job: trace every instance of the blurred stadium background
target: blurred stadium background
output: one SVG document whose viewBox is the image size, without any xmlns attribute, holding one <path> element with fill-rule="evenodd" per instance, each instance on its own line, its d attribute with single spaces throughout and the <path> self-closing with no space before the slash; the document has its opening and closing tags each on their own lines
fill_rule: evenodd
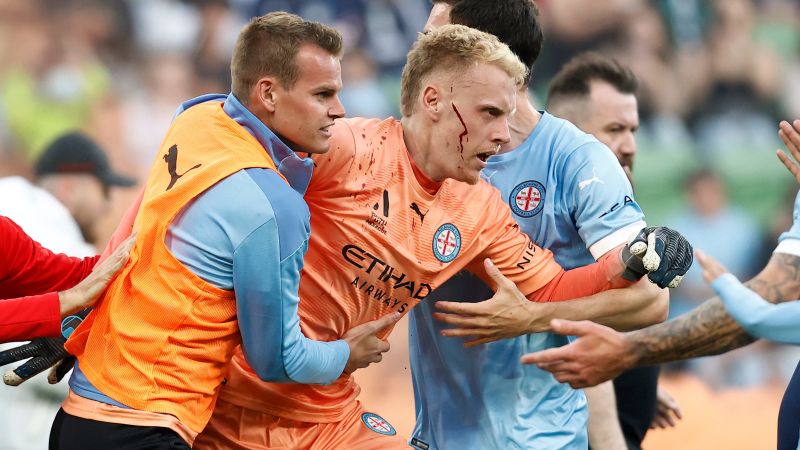
<svg viewBox="0 0 800 450">
<path fill-rule="evenodd" d="M 673 226 L 686 234 L 695 245 L 718 257 L 740 277 L 749 277 L 764 265 L 780 233 L 791 224 L 791 203 L 798 188 L 775 158 L 778 119 L 800 118 L 800 1 L 786 0 L 537 0 L 545 30 L 545 47 L 534 72 L 534 96 L 542 106 L 549 78 L 573 55 L 588 48 L 609 54 L 630 65 L 641 80 L 639 154 L 634 170 L 637 198 L 651 222 Z M 79 127 L 98 140 L 109 153 L 114 165 L 143 180 L 178 103 L 198 94 L 229 91 L 228 59 L 238 30 L 251 16 L 281 9 L 336 26 L 344 34 L 347 50 L 343 62 L 344 89 L 341 95 L 349 116 L 398 116 L 399 76 L 408 49 L 427 19 L 429 0 L 0 0 L 0 176 L 31 176 L 31 164 L 46 145 L 62 132 Z M 651 432 L 645 444 L 647 449 L 773 449 L 779 399 L 800 354 L 795 348 L 760 343 L 730 354 L 669 367 L 661 378 L 684 408 L 685 419 L 675 429 Z M 383 363 L 358 374 L 365 388 L 361 398 L 406 433 L 414 420 L 404 321 L 394 334 L 392 351 Z M 673 296 L 672 315 L 686 311 L 711 294 L 695 274 Z M 97 240 L 103 244 L 133 195 L 134 189 L 115 193 L 115 206 Z M 13 405 L 1 404 L 0 411 L 12 411 Z"/>
</svg>

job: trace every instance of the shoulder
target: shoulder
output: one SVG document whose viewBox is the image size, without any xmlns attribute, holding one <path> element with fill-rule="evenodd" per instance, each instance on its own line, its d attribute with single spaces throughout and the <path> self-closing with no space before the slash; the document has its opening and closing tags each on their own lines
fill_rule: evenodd
<svg viewBox="0 0 800 450">
<path fill-rule="evenodd" d="M 243 210 L 268 211 L 267 216 L 280 217 L 287 220 L 292 219 L 302 220 L 308 218 L 309 210 L 302 196 L 297 192 L 277 173 L 273 169 L 255 168 L 249 168 L 238 172 L 229 178 L 231 188 L 243 193 L 254 202 L 241 204 Z"/>
<path fill-rule="evenodd" d="M 308 208 L 302 196 L 293 189 L 274 170 L 261 168 L 251 168 L 241 170 L 225 178 L 204 193 L 191 207 L 200 209 L 196 217 L 209 219 L 218 226 L 225 229 L 235 248 L 253 232 L 267 224 L 273 223 L 272 227 L 281 235 L 288 233 L 305 239 L 310 232 L 310 216 Z"/>
<path fill-rule="evenodd" d="M 379 143 L 381 136 L 386 135 L 397 129 L 400 129 L 400 122 L 392 118 L 379 119 L 361 118 L 352 118 L 338 119 L 332 128 L 333 138 L 333 142 L 340 143 L 348 141 L 352 142 L 357 147 L 361 147 L 368 146 Z"/>
<path fill-rule="evenodd" d="M 594 160 L 603 162 L 616 161 L 610 149 L 590 134 L 585 133 L 572 123 L 568 121 L 544 112 L 538 126 L 542 127 L 538 134 L 540 135 L 538 141 L 548 143 L 552 152 L 558 157 L 571 159 Z"/>
</svg>

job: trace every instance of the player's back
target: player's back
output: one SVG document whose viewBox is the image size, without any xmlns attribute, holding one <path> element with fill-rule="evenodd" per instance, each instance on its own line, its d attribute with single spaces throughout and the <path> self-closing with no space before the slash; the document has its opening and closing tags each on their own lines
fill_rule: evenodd
<svg viewBox="0 0 800 450">
<path fill-rule="evenodd" d="M 565 344 L 566 338 L 548 333 L 539 333 L 465 349 L 460 339 L 441 337 L 440 332 L 446 326 L 432 318 L 434 300 L 446 299 L 481 300 L 491 297 L 492 293 L 479 279 L 464 273 L 446 283 L 410 315 L 409 344 L 418 421 L 413 435 L 421 448 L 440 449 L 463 448 L 537 448 L 570 449 L 586 447 L 585 428 L 588 414 L 584 394 L 558 382 L 548 373 L 532 365 L 522 365 L 517 362 L 522 354 Z M 618 185 L 625 177 L 610 150 L 568 122 L 543 112 L 539 123 L 525 142 L 512 151 L 492 157 L 481 175 L 497 188 L 521 229 L 542 247 L 552 250 L 557 261 L 565 268 L 579 267 L 595 261 L 587 248 L 593 245 L 603 246 L 605 238 L 616 230 L 641 223 L 641 211 L 634 201 L 625 202 L 625 195 L 630 195 L 630 185 Z"/>
<path fill-rule="evenodd" d="M 449 179 L 436 186 L 429 180 L 418 179 L 404 143 L 402 126 L 395 120 L 346 119 L 334 125 L 330 152 L 314 159 L 317 165 L 306 197 L 311 213 L 312 231 L 300 285 L 300 315 L 303 332 L 312 339 L 337 340 L 350 328 L 393 312 L 406 313 L 430 293 L 438 284 L 483 255 L 494 241 L 503 238 L 507 247 L 497 251 L 498 267 L 516 267 L 530 241 L 518 231 L 505 207 L 498 199 L 496 190 L 484 182 L 475 187 Z M 222 394 L 230 403 L 305 422 L 335 422 L 356 407 L 358 388 L 348 374 L 327 386 L 279 384 L 260 382 L 248 368 L 240 352 L 235 358 L 229 381 Z M 548 282 L 560 270 L 547 251 L 538 251 L 518 273 L 522 292 L 532 292 Z M 529 278 L 527 269 L 541 275 Z"/>
</svg>

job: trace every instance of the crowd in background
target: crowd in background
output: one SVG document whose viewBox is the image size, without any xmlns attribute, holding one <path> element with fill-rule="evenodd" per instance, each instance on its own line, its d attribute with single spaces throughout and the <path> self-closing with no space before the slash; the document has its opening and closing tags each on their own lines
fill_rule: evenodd
<svg viewBox="0 0 800 450">
<path fill-rule="evenodd" d="M 634 169 L 637 198 L 651 222 L 673 226 L 745 280 L 763 266 L 779 235 L 791 222 L 791 204 L 796 191 L 770 151 L 778 147 L 777 120 L 800 117 L 800 4 L 795 0 L 538 0 L 546 43 L 534 71 L 533 94 L 542 108 L 548 81 L 576 53 L 590 49 L 606 53 L 631 66 L 640 80 L 640 156 Z M 251 16 L 282 9 L 335 26 L 344 36 L 346 47 L 342 67 L 344 87 L 341 97 L 349 116 L 399 116 L 399 80 L 406 53 L 426 21 L 431 4 L 425 0 L 0 0 L 0 176 L 32 176 L 36 159 L 55 138 L 75 128 L 85 131 L 107 151 L 113 165 L 140 181 L 145 178 L 178 104 L 201 93 L 229 91 L 229 59 L 237 33 Z M 679 367 L 697 372 L 713 388 L 785 382 L 799 356 L 794 349 L 763 343 L 725 356 L 693 362 Z M 672 316 L 689 310 L 712 294 L 693 268 L 680 290 L 673 292 Z M 94 244 L 102 246 L 135 190 L 113 192 L 112 208 L 99 226 Z"/>
</svg>

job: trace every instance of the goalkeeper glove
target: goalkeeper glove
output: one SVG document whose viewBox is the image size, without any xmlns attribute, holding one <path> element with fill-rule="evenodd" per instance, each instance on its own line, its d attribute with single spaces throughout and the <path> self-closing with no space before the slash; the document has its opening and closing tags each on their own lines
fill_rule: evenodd
<svg viewBox="0 0 800 450">
<path fill-rule="evenodd" d="M 648 227 L 641 230 L 620 253 L 626 268 L 622 275 L 626 279 L 633 281 L 647 275 L 650 280 L 661 288 L 675 288 L 680 284 L 685 274 L 691 266 L 693 259 L 693 249 L 690 243 L 678 232 L 666 227 Z"/>
<path fill-rule="evenodd" d="M 75 357 L 69 354 L 64 347 L 64 344 L 74 330 L 80 325 L 91 309 L 86 309 L 63 318 L 61 325 L 61 336 L 50 338 L 38 338 L 28 343 L 18 347 L 0 352 L 0 366 L 30 358 L 25 363 L 14 369 L 6 372 L 3 377 L 4 384 L 12 386 L 16 386 L 47 369 L 52 367 L 48 377 L 49 384 L 57 384 L 72 367 L 75 361 Z"/>
</svg>

